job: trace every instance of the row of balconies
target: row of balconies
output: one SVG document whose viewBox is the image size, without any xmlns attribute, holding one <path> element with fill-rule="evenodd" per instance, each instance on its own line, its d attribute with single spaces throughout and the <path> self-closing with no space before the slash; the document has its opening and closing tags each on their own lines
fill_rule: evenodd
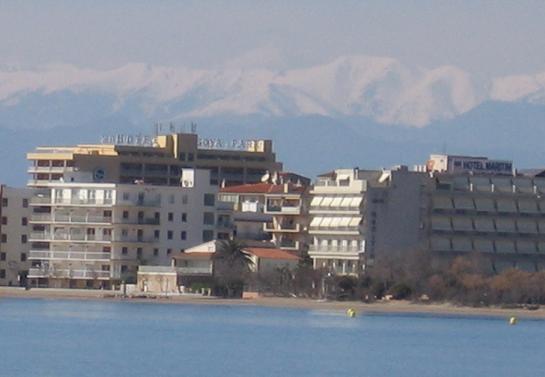
<svg viewBox="0 0 545 377">
<path fill-rule="evenodd" d="M 112 237 L 111 235 L 99 234 L 76 233 L 60 232 L 50 233 L 52 232 L 32 232 L 30 235 L 30 242 L 49 241 L 70 241 L 93 242 L 123 242 L 146 243 L 156 242 L 158 240 L 154 237 L 134 236 L 118 236 Z"/>
<path fill-rule="evenodd" d="M 88 251 L 82 249 L 81 251 L 69 250 L 71 251 L 53 250 L 30 250 L 29 255 L 29 260 L 68 260 L 91 261 L 109 261 L 112 257 L 111 253 L 106 252 L 94 251 Z"/>
<path fill-rule="evenodd" d="M 99 279 L 101 280 L 115 278 L 119 278 L 114 272 L 108 271 L 85 269 L 52 268 L 50 267 L 43 267 L 39 268 L 29 268 L 28 278 L 57 278 L 80 279 Z"/>
<path fill-rule="evenodd" d="M 96 199 L 98 198 L 88 198 L 84 199 L 80 198 L 66 198 L 68 199 L 56 198 L 53 202 L 50 196 L 37 196 L 30 199 L 30 204 L 32 205 L 45 206 L 43 205 L 61 206 L 65 205 L 76 206 L 124 206 L 147 207 L 157 207 L 161 204 L 160 198 L 131 199 L 119 199 L 114 203 L 112 199 L 108 198 Z"/>
</svg>

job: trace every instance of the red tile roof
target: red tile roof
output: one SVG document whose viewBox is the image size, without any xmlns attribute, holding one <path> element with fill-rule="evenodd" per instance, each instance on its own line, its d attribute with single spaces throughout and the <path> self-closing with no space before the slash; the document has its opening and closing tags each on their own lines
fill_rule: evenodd
<svg viewBox="0 0 545 377">
<path fill-rule="evenodd" d="M 220 192 L 225 193 L 241 193 L 253 194 L 251 193 L 260 194 L 279 194 L 284 193 L 284 184 L 279 184 L 277 185 L 269 183 L 256 183 L 254 184 L 246 184 L 242 185 L 225 187 L 220 189 Z M 302 193 L 306 190 L 304 186 L 299 186 L 289 183 L 288 184 L 288 193 Z"/>
<path fill-rule="evenodd" d="M 251 248 L 245 248 L 245 251 L 260 258 L 270 259 L 287 260 L 295 261 L 299 260 L 299 257 L 284 250 L 272 248 L 255 248 L 249 247 Z"/>
</svg>

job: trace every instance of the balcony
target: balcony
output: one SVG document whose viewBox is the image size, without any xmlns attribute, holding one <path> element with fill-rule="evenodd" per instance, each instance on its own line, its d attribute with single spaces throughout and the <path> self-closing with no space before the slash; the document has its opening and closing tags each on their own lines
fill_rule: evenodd
<svg viewBox="0 0 545 377">
<path fill-rule="evenodd" d="M 29 202 L 30 205 L 36 205 L 38 206 L 52 203 L 52 200 L 50 196 L 35 196 L 31 198 Z"/>
<path fill-rule="evenodd" d="M 96 224 L 111 224 L 113 218 L 96 215 L 85 215 L 63 214 L 52 214 L 46 213 L 40 214 L 36 213 L 31 215 L 30 222 L 39 223 L 49 222 L 79 224 L 77 223 L 85 224 L 89 223 Z"/>
<path fill-rule="evenodd" d="M 317 256 L 320 255 L 335 257 L 336 255 L 340 256 L 344 256 L 348 255 L 357 256 L 360 254 L 364 253 L 364 247 L 354 246 L 330 246 L 314 245 L 310 245 L 309 250 L 309 254 Z"/>
<path fill-rule="evenodd" d="M 57 278 L 80 279 L 110 279 L 111 275 L 110 271 L 95 270 L 85 269 L 69 269 L 47 268 L 29 268 L 28 278 Z"/>
<path fill-rule="evenodd" d="M 264 231 L 269 232 L 285 232 L 296 233 L 300 231 L 300 224 L 296 223 L 280 223 L 266 222 L 264 225 Z"/>
<path fill-rule="evenodd" d="M 55 249 L 50 251 L 48 250 L 30 250 L 29 259 L 33 260 L 69 260 L 92 261 L 109 261 L 111 257 L 110 253 L 95 251 L 88 251 L 84 249 L 74 250 L 67 250 L 69 251 Z"/>
<path fill-rule="evenodd" d="M 281 214 L 298 215 L 301 213 L 301 207 L 299 206 L 280 206 L 269 205 L 265 206 L 265 213 L 277 214 Z"/>
<path fill-rule="evenodd" d="M 149 237 L 129 236 L 117 236 L 112 239 L 112 242 L 121 243 L 152 243 L 157 242 L 160 240 L 153 237 Z"/>
<path fill-rule="evenodd" d="M 65 199 L 61 198 L 55 198 L 53 205 L 60 206 L 66 205 L 77 206 L 112 206 L 113 202 L 112 199 L 104 198 L 105 199 L 87 198 L 69 198 Z"/>
<path fill-rule="evenodd" d="M 289 239 L 283 239 L 277 246 L 282 249 L 291 250 L 299 250 L 299 241 L 297 241 Z"/>
<path fill-rule="evenodd" d="M 73 172 L 75 168 L 71 167 L 61 166 L 30 166 L 27 170 L 28 173 L 33 174 L 41 173 L 50 174 L 62 174 L 68 172 Z"/>
<path fill-rule="evenodd" d="M 54 233 L 48 232 L 32 232 L 30 235 L 30 242 L 41 241 L 70 241 L 93 242 L 111 242 L 111 235 L 99 235 L 80 233 L 76 233 L 58 232 Z"/>
</svg>

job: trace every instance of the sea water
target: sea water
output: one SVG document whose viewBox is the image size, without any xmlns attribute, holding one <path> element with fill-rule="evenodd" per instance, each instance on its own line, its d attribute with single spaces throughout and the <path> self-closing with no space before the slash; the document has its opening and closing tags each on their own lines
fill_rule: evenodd
<svg viewBox="0 0 545 377">
<path fill-rule="evenodd" d="M 437 376 L 500 376 L 517 377 L 545 375 L 545 320 L 522 320 L 515 326 L 509 326 L 506 319 L 479 317 L 453 317 L 422 315 L 358 315 L 351 319 L 342 311 L 273 308 L 231 305 L 206 305 L 28 299 L 1 299 L 0 304 L 0 377 L 125 376 L 129 377 L 206 376 L 403 376 L 411 377 Z"/>
</svg>

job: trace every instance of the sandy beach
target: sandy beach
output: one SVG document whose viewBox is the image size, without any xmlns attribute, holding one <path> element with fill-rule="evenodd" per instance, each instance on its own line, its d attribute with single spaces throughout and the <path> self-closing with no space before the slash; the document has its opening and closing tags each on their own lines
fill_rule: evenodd
<svg viewBox="0 0 545 377">
<path fill-rule="evenodd" d="M 0 287 L 0 298 L 23 298 L 91 300 L 176 304 L 223 305 L 241 305 L 322 310 L 345 311 L 349 308 L 353 308 L 358 314 L 373 313 L 423 314 L 455 316 L 489 316 L 507 318 L 514 316 L 521 318 L 545 319 L 545 308 L 542 307 L 536 310 L 529 310 L 520 308 L 512 309 L 493 307 L 477 308 L 453 305 L 449 303 L 416 303 L 408 301 L 381 301 L 373 303 L 365 303 L 354 301 L 341 302 L 337 301 L 328 301 L 299 298 L 267 297 L 261 297 L 253 299 L 227 299 L 197 295 L 185 295 L 164 297 L 142 298 L 122 298 L 118 291 L 40 288 L 27 289 L 16 287 Z"/>
</svg>

